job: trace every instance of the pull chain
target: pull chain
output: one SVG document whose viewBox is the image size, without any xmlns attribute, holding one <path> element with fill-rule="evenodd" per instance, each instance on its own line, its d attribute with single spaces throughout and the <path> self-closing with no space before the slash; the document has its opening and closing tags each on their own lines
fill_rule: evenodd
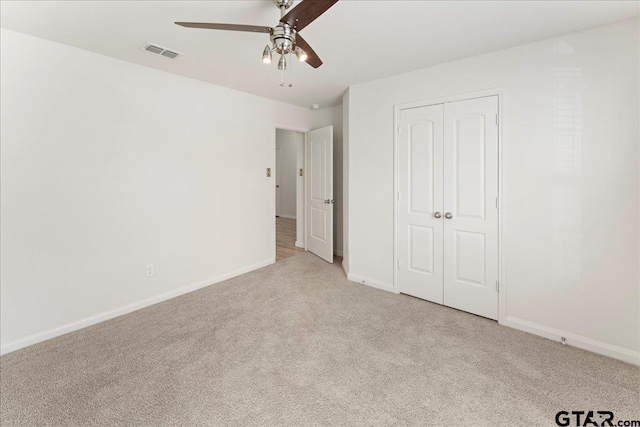
<svg viewBox="0 0 640 427">
<path fill-rule="evenodd" d="M 290 58 L 289 73 L 289 77 L 290 81 L 288 87 L 293 87 L 293 85 L 292 70 L 294 61 L 292 56 L 290 53 Z"/>
</svg>

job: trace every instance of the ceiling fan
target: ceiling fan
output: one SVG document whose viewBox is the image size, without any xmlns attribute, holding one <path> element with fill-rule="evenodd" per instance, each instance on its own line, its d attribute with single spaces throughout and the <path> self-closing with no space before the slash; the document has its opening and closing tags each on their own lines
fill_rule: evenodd
<svg viewBox="0 0 640 427">
<path fill-rule="evenodd" d="M 292 6 L 294 0 L 273 0 L 274 4 L 280 9 L 281 15 L 280 22 L 274 27 L 230 24 L 183 22 L 174 22 L 178 25 L 185 27 L 207 29 L 269 33 L 271 44 L 266 46 L 263 52 L 263 62 L 270 63 L 272 59 L 272 51 L 280 54 L 278 69 L 284 71 L 287 67 L 286 54 L 295 54 L 300 61 L 306 62 L 314 68 L 320 67 L 322 62 L 316 53 L 298 32 L 303 29 L 334 5 L 339 0 L 305 0 L 287 13 L 286 11 Z"/>
</svg>

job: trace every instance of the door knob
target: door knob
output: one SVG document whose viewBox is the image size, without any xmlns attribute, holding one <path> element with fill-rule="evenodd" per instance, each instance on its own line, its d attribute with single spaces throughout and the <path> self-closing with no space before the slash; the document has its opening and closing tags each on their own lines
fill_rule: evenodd
<svg viewBox="0 0 640 427">
<path fill-rule="evenodd" d="M 445 218 L 448 219 L 452 219 L 453 217 L 452 213 L 448 212 L 446 213 L 445 214 Z"/>
<path fill-rule="evenodd" d="M 434 217 L 438 219 L 442 217 L 442 214 L 439 212 L 435 212 L 434 215 Z"/>
<path fill-rule="evenodd" d="M 325 204 L 329 204 L 330 202 L 330 200 L 329 199 L 325 199 L 324 202 Z"/>
</svg>

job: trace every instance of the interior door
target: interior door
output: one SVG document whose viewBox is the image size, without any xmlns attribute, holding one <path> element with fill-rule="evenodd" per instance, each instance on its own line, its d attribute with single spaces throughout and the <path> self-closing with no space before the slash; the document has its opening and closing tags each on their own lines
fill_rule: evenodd
<svg viewBox="0 0 640 427">
<path fill-rule="evenodd" d="M 498 268 L 498 212 L 497 207 L 498 185 L 498 96 L 494 96 L 444 104 L 444 110 L 444 301 L 445 305 L 497 320 L 498 306 L 497 290 Z"/>
<path fill-rule="evenodd" d="M 276 216 L 281 216 L 281 192 L 280 188 L 281 182 L 281 152 L 279 148 L 276 148 L 276 167 L 275 171 L 276 185 Z"/>
<path fill-rule="evenodd" d="M 308 172 L 306 182 L 306 235 L 307 249 L 329 263 L 333 263 L 333 144 L 333 125 L 308 132 L 306 136 L 306 167 Z"/>
<path fill-rule="evenodd" d="M 399 154 L 398 235 L 398 283 L 400 292 L 442 304 L 443 300 L 443 120 L 443 104 L 400 110 L 399 121 Z"/>
</svg>

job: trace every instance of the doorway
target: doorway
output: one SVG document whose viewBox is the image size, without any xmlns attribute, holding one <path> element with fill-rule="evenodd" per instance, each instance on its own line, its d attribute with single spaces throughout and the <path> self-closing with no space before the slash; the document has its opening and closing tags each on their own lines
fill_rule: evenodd
<svg viewBox="0 0 640 427">
<path fill-rule="evenodd" d="M 276 128 L 275 162 L 276 234 L 276 261 L 280 261 L 304 251 L 304 179 L 303 175 L 304 165 L 304 146 L 305 134 L 301 132 Z"/>
</svg>

